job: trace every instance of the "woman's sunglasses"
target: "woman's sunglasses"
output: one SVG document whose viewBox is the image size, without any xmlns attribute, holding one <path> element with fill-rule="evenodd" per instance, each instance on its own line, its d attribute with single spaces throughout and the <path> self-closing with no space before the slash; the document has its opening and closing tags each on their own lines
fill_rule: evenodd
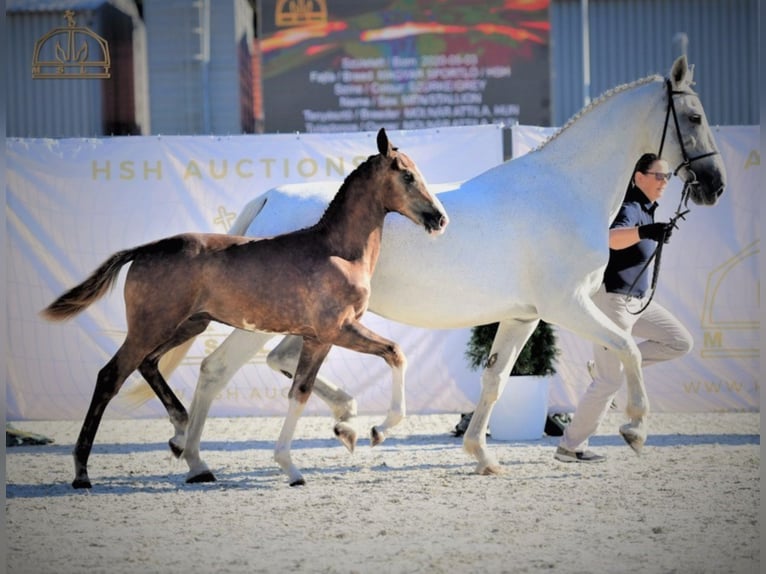
<svg viewBox="0 0 766 574">
<path fill-rule="evenodd" d="M 666 172 L 668 173 L 660 172 L 654 172 L 648 171 L 650 172 L 645 172 L 645 175 L 654 175 L 654 176 L 657 181 L 669 181 L 673 174 L 672 172 Z"/>
</svg>

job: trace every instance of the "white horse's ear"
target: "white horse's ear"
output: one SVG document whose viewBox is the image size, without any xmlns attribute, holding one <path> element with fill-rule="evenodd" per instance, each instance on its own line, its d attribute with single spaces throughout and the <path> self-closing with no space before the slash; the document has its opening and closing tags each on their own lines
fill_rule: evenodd
<svg viewBox="0 0 766 574">
<path fill-rule="evenodd" d="M 670 73 L 670 79 L 674 89 L 680 89 L 686 86 L 691 85 L 691 81 L 693 72 L 693 66 L 690 70 L 685 54 L 677 58 L 673 64 Z"/>
</svg>

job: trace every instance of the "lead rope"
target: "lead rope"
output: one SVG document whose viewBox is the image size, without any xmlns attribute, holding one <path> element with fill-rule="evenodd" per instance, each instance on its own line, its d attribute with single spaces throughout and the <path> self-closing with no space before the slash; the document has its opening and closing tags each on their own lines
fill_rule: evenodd
<svg viewBox="0 0 766 574">
<path fill-rule="evenodd" d="M 685 219 L 685 215 L 689 213 L 687 206 L 691 188 L 698 184 L 694 172 L 690 167 L 692 162 L 717 154 L 717 150 L 692 157 L 689 157 L 686 151 L 681 133 L 678 119 L 673 100 L 673 95 L 686 93 L 686 92 L 673 90 L 671 80 L 666 77 L 665 82 L 668 95 L 668 103 L 658 156 L 661 157 L 668 129 L 670 114 L 672 113 L 675 128 L 677 133 L 683 161 L 674 171 L 675 176 L 685 166 L 693 179 L 684 183 L 680 201 L 675 213 L 669 222 L 674 228 L 678 228 L 677 223 L 678 219 Z M 637 315 L 643 312 L 652 301 L 658 281 L 662 249 L 665 242 L 665 234 L 652 255 L 647 261 L 629 289 L 632 290 L 640 277 L 645 272 L 654 258 L 655 262 L 650 290 L 650 295 L 647 301 L 639 310 L 634 312 L 628 309 L 631 314 Z M 626 308 L 633 297 L 626 294 Z"/>
<path fill-rule="evenodd" d="M 663 232 L 663 235 L 651 257 L 646 262 L 640 272 L 634 280 L 629 289 L 630 292 L 635 286 L 638 280 L 646 271 L 653 259 L 654 265 L 650 290 L 650 295 L 644 304 L 636 311 L 632 311 L 629 306 L 633 298 L 630 294 L 626 294 L 626 307 L 629 313 L 636 315 L 643 313 L 652 301 L 656 290 L 659 274 L 662 251 L 665 241 L 665 236 Z M 681 199 L 673 217 L 670 218 L 669 223 L 673 228 L 678 229 L 677 222 L 680 219 L 685 220 L 685 217 L 689 212 L 687 205 L 690 193 L 689 188 L 695 182 L 690 182 L 685 184 L 681 195 Z"/>
</svg>

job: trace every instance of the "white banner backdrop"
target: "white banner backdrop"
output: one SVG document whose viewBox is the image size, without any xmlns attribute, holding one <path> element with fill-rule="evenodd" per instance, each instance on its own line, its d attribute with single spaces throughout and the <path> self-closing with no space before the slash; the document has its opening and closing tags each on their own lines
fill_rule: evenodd
<svg viewBox="0 0 766 574">
<path fill-rule="evenodd" d="M 6 419 L 82 419 L 90 399 L 98 371 L 114 353 L 126 333 L 121 279 L 114 292 L 70 322 L 50 324 L 36 315 L 54 297 L 81 280 L 114 251 L 172 234 L 189 230 L 226 232 L 242 206 L 262 192 L 281 183 L 343 179 L 359 160 L 375 152 L 375 133 L 355 134 L 277 135 L 217 137 L 136 137 L 82 140 L 8 140 L 6 146 L 8 160 L 6 274 L 8 343 L 6 367 Z M 758 194 L 760 177 L 758 126 L 716 128 L 716 137 L 730 177 L 727 190 L 717 207 L 693 207 L 664 252 L 657 299 L 680 316 L 695 337 L 695 349 L 689 356 L 645 371 L 653 411 L 759 410 Z M 410 413 L 471 411 L 479 393 L 479 372 L 469 370 L 463 358 L 469 330 L 432 331 L 400 325 L 367 313 L 364 322 L 379 333 L 400 343 L 408 357 L 407 402 Z M 502 161 L 502 133 L 498 125 L 391 132 L 390 139 L 416 161 L 429 182 L 436 184 L 466 179 Z M 265 367 L 263 351 L 237 374 L 213 405 L 211 416 L 284 415 L 289 381 Z M 381 360 L 334 348 L 321 372 L 358 398 L 361 413 L 385 413 L 390 397 L 390 372 Z M 592 355 L 590 343 L 563 331 L 557 331 L 561 354 L 549 401 L 551 412 L 571 411 L 588 383 L 585 363 Z M 201 361 L 231 330 L 214 324 L 197 341 L 185 361 L 171 377 L 171 386 L 186 405 L 190 402 Z M 106 417 L 164 417 L 164 410 L 156 399 L 138 408 L 126 401 L 124 392 L 111 402 Z M 520 126 L 513 128 L 513 149 L 516 156 L 537 145 L 553 128 Z M 672 215 L 681 187 L 676 181 L 666 193 L 659 217 Z M 323 415 L 329 412 L 322 402 L 312 397 L 306 412 Z M 136 373 L 126 387 L 141 379 Z"/>
<path fill-rule="evenodd" d="M 184 231 L 227 231 L 240 209 L 259 194 L 282 183 L 341 180 L 362 160 L 377 152 L 375 133 L 274 135 L 218 137 L 121 137 L 104 139 L 8 140 L 6 146 L 8 161 L 6 274 L 8 343 L 6 367 L 6 419 L 82 419 L 90 401 L 97 373 L 124 340 L 123 272 L 114 291 L 69 322 L 57 324 L 42 320 L 37 313 L 62 292 L 86 278 L 109 254 L 121 249 Z M 412 412 L 443 412 L 471 408 L 471 403 L 458 384 L 478 376 L 466 368 L 463 353 L 470 331 L 427 331 L 398 325 L 368 314 L 363 322 L 381 334 L 399 342 L 409 358 L 407 401 Z M 500 126 L 471 127 L 389 132 L 389 139 L 417 163 L 427 181 L 435 183 L 465 180 L 502 162 L 502 130 Z M 285 414 L 289 381 L 264 365 L 265 353 L 261 353 L 239 372 L 211 408 L 212 416 Z M 321 372 L 359 398 L 360 413 L 384 413 L 390 401 L 391 373 L 382 360 L 334 348 Z M 213 324 L 198 340 L 169 382 L 184 404 L 190 404 L 201 360 L 230 332 L 230 328 Z M 124 391 L 112 401 L 106 415 L 120 418 L 165 415 L 157 398 L 138 408 L 128 401 Z M 329 413 L 322 402 L 312 397 L 307 413 Z M 135 373 L 123 389 L 141 379 Z"/>
<path fill-rule="evenodd" d="M 718 204 L 712 207 L 701 207 L 689 202 L 690 213 L 682 220 L 662 254 L 660 275 L 655 299 L 674 313 L 694 336 L 694 350 L 683 358 L 652 366 L 644 371 L 651 409 L 658 412 L 689 412 L 759 410 L 760 339 L 759 270 L 760 233 L 759 210 L 762 175 L 760 161 L 759 126 L 726 126 L 714 128 L 715 139 L 727 169 L 728 185 Z M 571 412 L 590 381 L 585 363 L 592 358 L 592 344 L 566 331 L 556 330 L 561 353 L 557 367 L 558 375 L 550 388 L 549 409 L 553 412 Z M 551 128 L 525 126 L 512 129 L 513 156 L 521 155 L 536 146 L 555 130 Z M 666 220 L 673 216 L 680 200 L 682 186 L 679 178 L 672 178 L 656 214 L 657 220 Z M 616 401 L 621 408 L 625 405 L 625 387 Z"/>
</svg>

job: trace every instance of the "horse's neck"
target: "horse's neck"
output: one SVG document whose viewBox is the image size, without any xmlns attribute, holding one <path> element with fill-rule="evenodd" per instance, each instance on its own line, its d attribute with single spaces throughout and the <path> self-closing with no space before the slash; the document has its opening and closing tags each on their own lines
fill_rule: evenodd
<svg viewBox="0 0 766 574">
<path fill-rule="evenodd" d="M 377 262 L 386 212 L 382 205 L 375 201 L 376 194 L 367 188 L 365 181 L 358 182 L 348 182 L 335 197 L 314 229 L 318 231 L 335 255 L 350 261 L 364 261 L 371 271 Z"/>
<path fill-rule="evenodd" d="M 585 113 L 553 139 L 533 153 L 567 173 L 567 180 L 583 183 L 572 187 L 572 192 L 583 194 L 586 201 L 598 201 L 609 213 L 614 214 L 622 200 L 626 186 L 634 165 L 640 155 L 648 151 L 657 151 L 660 143 L 664 115 L 656 111 L 662 107 L 663 95 L 656 82 L 650 82 L 613 95 Z"/>
</svg>

